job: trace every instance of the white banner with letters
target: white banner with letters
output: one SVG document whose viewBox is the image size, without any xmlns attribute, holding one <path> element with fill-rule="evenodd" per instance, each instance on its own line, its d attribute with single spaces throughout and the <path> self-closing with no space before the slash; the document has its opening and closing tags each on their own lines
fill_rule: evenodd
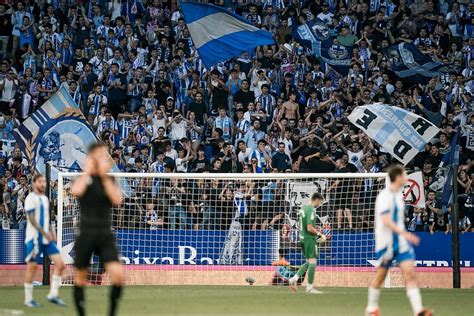
<svg viewBox="0 0 474 316">
<path fill-rule="evenodd" d="M 405 165 L 411 161 L 421 150 L 424 150 L 426 143 L 438 133 L 439 129 L 429 121 L 424 118 L 413 113 L 397 107 L 393 107 L 386 104 L 378 103 L 361 106 L 355 108 L 349 117 L 350 121 L 359 128 L 363 130 L 368 136 L 379 144 L 394 157 Z"/>
<path fill-rule="evenodd" d="M 467 148 L 474 151 L 474 129 L 468 128 L 470 129 L 466 129 L 466 133 L 467 137 L 466 146 Z"/>
<path fill-rule="evenodd" d="M 407 205 L 411 205 L 412 206 L 421 208 L 425 207 L 425 195 L 423 183 L 423 176 L 421 171 L 408 175 L 407 183 L 405 185 L 403 191 L 403 196 Z"/>
</svg>

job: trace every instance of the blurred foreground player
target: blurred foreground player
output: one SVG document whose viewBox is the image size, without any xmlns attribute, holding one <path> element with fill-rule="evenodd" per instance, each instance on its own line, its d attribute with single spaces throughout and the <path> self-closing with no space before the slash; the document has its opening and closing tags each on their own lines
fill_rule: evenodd
<svg viewBox="0 0 474 316">
<path fill-rule="evenodd" d="M 289 279 L 290 288 L 295 292 L 298 280 L 308 271 L 308 279 L 306 292 L 310 294 L 320 294 L 323 292 L 316 290 L 313 286 L 316 263 L 316 260 L 318 256 L 317 242 L 323 242 L 326 240 L 326 236 L 319 231 L 316 227 L 316 218 L 315 209 L 321 205 L 323 201 L 322 195 L 318 193 L 314 193 L 311 198 L 311 205 L 305 205 L 300 209 L 298 214 L 300 229 L 300 243 L 306 262 L 302 265 L 298 271 L 293 277 Z"/>
<path fill-rule="evenodd" d="M 366 311 L 366 315 L 371 316 L 379 316 L 378 300 L 380 293 L 380 289 L 386 277 L 389 268 L 393 261 L 397 262 L 403 274 L 406 288 L 406 293 L 409 300 L 415 316 L 429 316 L 433 313 L 422 306 L 421 294 L 416 281 L 414 267 L 415 254 L 412 245 L 418 245 L 420 241 L 418 236 L 411 234 L 405 230 L 405 206 L 402 191 L 407 179 L 406 173 L 403 167 L 396 165 L 388 168 L 388 175 L 391 183 L 383 190 L 379 194 L 376 201 L 375 220 L 375 236 L 376 244 L 375 248 L 378 265 L 376 276 L 369 288 L 368 297 L 368 305 Z"/>
<path fill-rule="evenodd" d="M 112 284 L 109 315 L 115 315 L 122 289 L 123 277 L 122 266 L 120 262 L 114 236 L 111 229 L 111 207 L 116 204 L 120 204 L 122 200 L 122 192 L 112 176 L 107 175 L 113 164 L 104 145 L 100 144 L 92 144 L 84 164 L 84 173 L 73 182 L 72 192 L 79 200 L 81 211 L 81 217 L 75 245 L 76 254 L 75 263 L 76 269 L 74 293 L 76 308 L 79 315 L 85 315 L 85 306 L 84 291 L 89 263 L 93 253 L 98 256 L 110 275 Z"/>
<path fill-rule="evenodd" d="M 26 197 L 24 206 L 28 217 L 25 242 L 26 246 L 26 257 L 27 269 L 24 286 L 25 296 L 24 304 L 29 307 L 38 307 L 41 305 L 33 299 L 33 281 L 35 273 L 37 269 L 37 263 L 42 263 L 41 252 L 44 256 L 48 256 L 54 262 L 54 270 L 51 282 L 51 288 L 47 297 L 48 301 L 61 306 L 67 306 L 59 297 L 59 289 L 61 282 L 61 275 L 64 268 L 64 263 L 55 242 L 55 234 L 50 225 L 50 215 L 49 200 L 45 194 L 46 186 L 46 180 L 44 176 L 40 174 L 36 174 L 33 178 L 33 192 Z"/>
</svg>

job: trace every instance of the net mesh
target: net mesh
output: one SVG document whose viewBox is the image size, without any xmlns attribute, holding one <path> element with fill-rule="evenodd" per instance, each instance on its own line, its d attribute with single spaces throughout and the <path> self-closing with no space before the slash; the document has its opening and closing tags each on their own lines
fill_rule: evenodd
<svg viewBox="0 0 474 316">
<path fill-rule="evenodd" d="M 310 196 L 315 192 L 322 193 L 325 199 L 323 205 L 316 210 L 318 228 L 328 237 L 326 242 L 319 244 L 319 256 L 315 283 L 320 286 L 367 286 L 374 274 L 374 243 L 373 232 L 375 199 L 378 193 L 385 185 L 385 176 L 381 174 L 330 174 L 326 175 L 280 174 L 190 174 L 115 174 L 120 183 L 125 197 L 122 204 L 112 210 L 112 224 L 125 268 L 125 279 L 127 284 L 224 285 L 261 284 L 285 284 L 303 262 L 299 241 L 298 211 L 302 205 L 309 204 Z M 62 282 L 72 284 L 73 273 L 75 229 L 80 220 L 80 208 L 77 200 L 71 193 L 71 185 L 76 174 L 60 174 L 58 189 L 58 244 L 68 266 Z M 109 281 L 98 258 L 94 256 L 89 269 L 89 282 L 93 284 L 103 284 Z M 387 286 L 401 286 L 401 277 L 395 269 L 388 279 Z"/>
</svg>

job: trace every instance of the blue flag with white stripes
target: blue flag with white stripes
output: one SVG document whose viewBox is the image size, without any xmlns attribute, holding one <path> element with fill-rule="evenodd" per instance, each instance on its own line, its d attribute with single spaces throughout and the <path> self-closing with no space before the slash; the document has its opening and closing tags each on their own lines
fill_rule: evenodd
<svg viewBox="0 0 474 316">
<path fill-rule="evenodd" d="M 352 56 L 352 46 L 341 45 L 334 42 L 333 34 L 331 34 L 331 29 L 322 21 L 318 19 L 314 19 L 293 29 L 293 36 L 297 41 L 310 50 L 312 54 L 318 57 L 337 72 L 343 75 L 347 75 L 351 66 Z"/>
<path fill-rule="evenodd" d="M 35 166 L 37 173 L 46 174 L 46 164 L 50 164 L 53 168 L 51 168 L 51 179 L 56 180 L 58 176 L 58 172 L 77 172 L 81 171 L 86 157 L 89 145 L 100 141 L 91 128 L 83 114 L 68 92 L 68 90 L 63 86 L 17 128 L 13 132 L 14 136 L 22 151 L 26 155 L 28 159 Z M 120 178 L 119 183 L 125 196 L 129 196 L 131 191 L 130 183 L 125 178 Z M 120 172 L 119 168 L 114 163 L 111 172 Z"/>
<path fill-rule="evenodd" d="M 242 52 L 251 50 L 262 45 L 273 45 L 275 42 L 271 33 L 261 30 L 242 17 L 220 7 L 208 4 L 185 2 L 180 2 L 181 11 L 190 33 L 193 42 L 205 66 L 209 68 L 222 61 L 230 59 L 241 54 Z"/>
<path fill-rule="evenodd" d="M 89 145 L 98 141 L 96 137 L 76 103 L 72 99 L 66 88 L 64 86 L 39 108 L 16 129 L 14 131 L 14 137 L 29 160 L 35 165 L 38 172 L 45 174 L 46 164 L 49 163 L 53 166 L 52 170 L 58 169 L 65 172 L 81 170 L 82 165 L 87 153 L 87 149 Z M 57 178 L 53 172 L 53 178 Z"/>
<path fill-rule="evenodd" d="M 388 60 L 389 70 L 393 71 L 399 78 L 407 78 L 417 83 L 420 82 L 426 82 L 431 78 L 440 76 L 444 73 L 447 73 L 453 70 L 452 65 L 446 65 L 439 61 L 435 61 L 430 57 L 420 52 L 414 44 L 402 42 L 391 46 L 385 49 L 384 52 Z"/>
<path fill-rule="evenodd" d="M 445 153 L 442 161 L 439 168 L 453 165 L 457 167 L 459 164 L 459 154 L 460 150 L 459 145 L 460 133 L 459 128 L 450 143 L 450 152 Z M 452 180 L 453 176 L 453 169 L 450 168 L 444 185 L 441 200 L 441 205 L 446 206 L 454 201 L 451 200 L 453 199 L 452 195 L 453 191 Z"/>
</svg>

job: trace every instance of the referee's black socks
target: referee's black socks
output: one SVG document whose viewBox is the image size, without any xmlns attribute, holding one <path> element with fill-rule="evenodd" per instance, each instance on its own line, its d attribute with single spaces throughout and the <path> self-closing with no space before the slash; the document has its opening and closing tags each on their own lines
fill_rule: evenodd
<svg viewBox="0 0 474 316">
<path fill-rule="evenodd" d="M 75 285 L 74 288 L 74 299 L 76 308 L 79 316 L 84 316 L 85 314 L 85 308 L 84 291 L 84 287 Z"/>
<path fill-rule="evenodd" d="M 110 309 L 109 316 L 115 316 L 119 299 L 121 295 L 122 290 L 122 286 L 121 285 L 117 286 L 118 285 L 113 285 L 111 289 L 110 296 Z"/>
</svg>

